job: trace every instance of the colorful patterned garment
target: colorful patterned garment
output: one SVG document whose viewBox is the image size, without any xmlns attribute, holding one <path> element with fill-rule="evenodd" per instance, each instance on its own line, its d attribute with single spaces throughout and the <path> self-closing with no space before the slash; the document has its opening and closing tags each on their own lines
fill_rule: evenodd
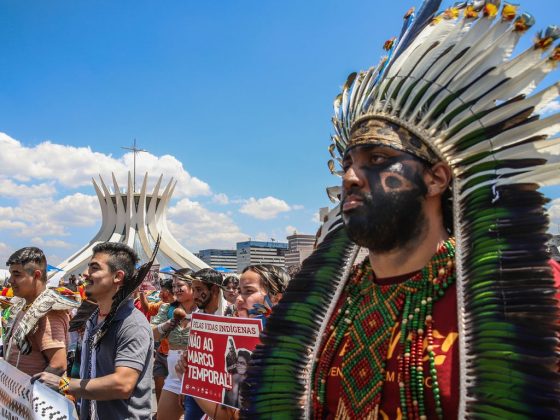
<svg viewBox="0 0 560 420">
<path fill-rule="evenodd" d="M 68 310 L 78 308 L 81 303 L 81 297 L 65 287 L 61 287 L 54 289 L 46 289 L 35 299 L 31 305 L 25 312 L 21 319 L 7 335 L 12 339 L 7 347 L 4 358 L 8 359 L 12 350 L 14 344 L 16 344 L 21 354 L 28 354 L 32 351 L 31 344 L 27 338 L 28 334 L 32 333 L 36 327 L 38 321 L 50 311 L 55 310 Z M 14 313 L 18 312 L 23 309 L 24 301 L 23 301 Z"/>
<path fill-rule="evenodd" d="M 170 347 L 177 349 L 187 348 L 190 329 L 190 322 L 191 314 L 187 314 L 188 325 L 184 326 L 179 325 L 171 330 L 166 337 L 162 338 L 161 345 L 163 348 L 160 352 L 166 355 Z M 178 306 L 178 304 L 171 304 L 163 303 L 160 307 L 157 314 L 151 318 L 151 325 L 156 326 L 161 324 L 173 318 L 173 312 Z"/>
<path fill-rule="evenodd" d="M 319 360 L 313 370 L 314 418 L 375 418 L 380 411 L 394 418 L 405 409 L 400 404 L 400 385 L 411 370 L 400 364 L 407 357 L 407 351 L 403 343 L 421 340 L 422 354 L 429 345 L 434 349 L 420 364 L 424 373 L 417 375 L 424 383 L 423 395 L 414 397 L 419 402 L 426 401 L 426 411 L 434 416 L 445 405 L 448 414 L 457 412 L 457 392 L 458 364 L 441 363 L 442 334 L 457 338 L 456 300 L 454 296 L 454 266 L 448 262 L 454 257 L 454 241 L 450 239 L 433 258 L 431 263 L 420 272 L 391 279 L 375 279 L 367 259 L 355 269 L 326 328 L 327 332 L 319 353 Z M 442 268 L 445 272 L 441 276 L 442 283 L 447 282 L 445 288 L 437 289 L 429 279 Z M 417 322 L 416 327 L 410 332 L 402 322 L 404 313 L 407 319 L 412 312 L 411 324 Z M 420 305 L 424 310 L 415 311 L 414 297 L 423 296 Z M 431 364 L 438 365 L 438 376 L 432 375 Z M 449 386 L 453 381 L 456 385 L 452 394 Z M 429 308 L 428 296 L 433 299 L 433 306 Z M 419 338 L 418 333 L 420 328 L 425 329 Z M 420 408 L 418 415 L 426 415 Z M 445 382 L 445 391 L 439 386 Z"/>
</svg>

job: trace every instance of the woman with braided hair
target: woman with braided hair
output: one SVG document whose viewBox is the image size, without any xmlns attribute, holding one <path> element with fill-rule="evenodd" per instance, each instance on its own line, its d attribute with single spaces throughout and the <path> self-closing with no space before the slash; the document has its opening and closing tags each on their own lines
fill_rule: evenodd
<svg viewBox="0 0 560 420">
<path fill-rule="evenodd" d="M 190 316 L 197 309 L 193 297 L 190 276 L 193 270 L 186 268 L 177 271 L 173 274 L 172 289 L 176 301 L 161 306 L 158 313 L 152 320 L 152 329 L 155 341 L 162 340 L 168 348 L 167 365 L 167 375 L 158 401 L 157 418 L 166 420 L 171 419 L 179 419 L 183 413 L 183 409 L 179 402 L 178 396 L 181 397 L 181 380 L 175 371 L 175 366 L 182 353 L 187 347 L 190 328 Z"/>
<path fill-rule="evenodd" d="M 247 266 L 242 272 L 240 280 L 240 293 L 236 300 L 237 316 L 248 318 L 258 318 L 262 319 L 264 324 L 274 305 L 278 303 L 289 281 L 289 277 L 287 273 L 283 268 L 269 264 L 256 264 Z"/>
<path fill-rule="evenodd" d="M 290 279 L 285 269 L 269 264 L 248 265 L 242 272 L 239 282 L 240 292 L 236 300 L 236 312 L 234 316 L 245 318 L 256 318 L 261 319 L 264 325 L 273 308 L 281 299 Z M 230 407 L 205 400 L 194 398 L 198 405 L 207 415 L 214 419 L 229 419 L 238 417 L 238 410 Z M 226 394 L 227 402 L 239 402 L 239 389 L 240 383 L 234 383 L 234 388 Z M 238 360 L 237 373 L 246 373 L 239 367 L 243 365 L 244 370 L 249 362 L 248 357 L 250 353 L 245 350 L 238 355 L 243 360 Z M 185 353 L 177 367 L 177 372 L 180 376 L 185 372 L 187 365 L 186 353 Z"/>
</svg>

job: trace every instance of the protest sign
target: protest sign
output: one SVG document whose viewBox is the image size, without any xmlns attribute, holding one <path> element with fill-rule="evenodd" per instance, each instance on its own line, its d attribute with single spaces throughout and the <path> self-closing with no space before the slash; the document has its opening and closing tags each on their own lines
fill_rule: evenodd
<svg viewBox="0 0 560 420">
<path fill-rule="evenodd" d="M 19 420 L 36 420 L 40 419 L 63 420 L 77 420 L 78 418 L 76 411 L 72 402 L 60 394 L 48 388 L 44 385 L 38 382 L 31 384 L 31 377 L 8 363 L 4 360 L 0 359 L 0 419 Z"/>
<path fill-rule="evenodd" d="M 251 357 L 251 353 L 259 342 L 259 336 L 262 329 L 262 321 L 257 319 L 224 317 L 198 313 L 194 313 L 192 317 L 187 354 L 188 367 L 183 377 L 182 393 L 234 407 L 239 407 L 239 385 L 245 378 L 248 363 Z"/>
</svg>

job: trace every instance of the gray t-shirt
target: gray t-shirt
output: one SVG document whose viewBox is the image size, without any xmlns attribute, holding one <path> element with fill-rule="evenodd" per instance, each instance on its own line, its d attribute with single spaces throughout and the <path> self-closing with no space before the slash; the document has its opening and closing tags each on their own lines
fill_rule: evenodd
<svg viewBox="0 0 560 420">
<path fill-rule="evenodd" d="M 116 367 L 129 367 L 141 372 L 136 387 L 130 399 L 124 400 L 96 401 L 97 418 L 102 419 L 150 419 L 151 415 L 153 348 L 153 334 L 146 318 L 139 310 L 134 307 L 132 300 L 128 300 L 117 312 L 111 325 L 102 339 L 96 352 L 96 367 L 94 377 L 102 377 L 114 373 Z M 80 419 L 89 419 L 89 400 L 82 400 L 80 411 Z M 84 337 L 94 334 L 101 324 L 97 324 L 97 319 L 90 319 L 87 324 L 88 333 Z M 82 360 L 86 373 L 89 365 L 89 359 L 85 342 L 82 351 L 86 353 Z"/>
</svg>

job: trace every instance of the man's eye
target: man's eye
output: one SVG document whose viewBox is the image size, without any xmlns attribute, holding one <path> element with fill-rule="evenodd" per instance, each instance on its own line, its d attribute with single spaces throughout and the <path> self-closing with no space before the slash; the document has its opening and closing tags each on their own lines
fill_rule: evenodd
<svg viewBox="0 0 560 420">
<path fill-rule="evenodd" d="M 386 161 L 386 157 L 382 155 L 377 154 L 374 154 L 370 155 L 370 162 L 373 164 L 380 164 L 385 162 Z"/>
</svg>

